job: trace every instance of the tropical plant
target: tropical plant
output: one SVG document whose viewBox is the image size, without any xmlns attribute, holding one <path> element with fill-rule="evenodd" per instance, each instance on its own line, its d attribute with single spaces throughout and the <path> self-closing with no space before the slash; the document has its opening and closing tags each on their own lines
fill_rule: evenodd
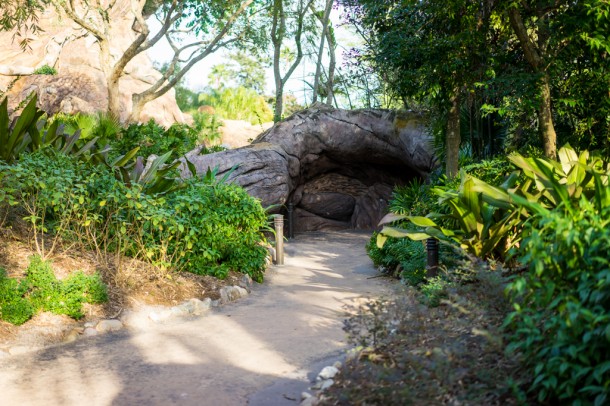
<svg viewBox="0 0 610 406">
<path fill-rule="evenodd" d="M 610 267 L 607 259 L 610 248 L 610 208 L 607 187 L 598 189 L 601 205 L 582 196 L 578 200 L 562 202 L 552 210 L 546 209 L 541 203 L 527 202 L 533 216 L 526 229 L 527 236 L 519 249 L 520 259 L 530 270 L 510 282 L 509 289 L 515 310 L 507 317 L 505 324 L 509 329 L 509 350 L 521 358 L 532 374 L 530 392 L 541 402 L 552 404 L 607 404 L 610 387 L 610 353 L 608 343 L 610 339 Z"/>
<path fill-rule="evenodd" d="M 378 246 L 383 247 L 387 237 L 406 237 L 416 240 L 423 240 L 431 237 L 452 243 L 456 243 L 464 249 L 478 257 L 487 257 L 495 254 L 503 258 L 512 244 L 512 229 L 519 221 L 518 211 L 508 212 L 503 208 L 492 205 L 485 197 L 483 193 L 477 191 L 486 185 L 490 193 L 495 194 L 493 187 L 461 171 L 462 183 L 457 191 L 447 190 L 442 187 L 433 188 L 433 192 L 439 196 L 439 203 L 447 205 L 450 209 L 451 214 L 444 214 L 432 213 L 427 216 L 417 216 L 399 215 L 391 213 L 387 215 L 381 220 L 380 224 L 386 224 L 405 219 L 417 228 L 411 230 L 385 226 L 377 237 Z M 459 227 L 455 230 L 443 227 L 433 220 L 448 218 L 454 221 Z M 503 192 L 507 199 L 509 194 Z M 475 185 L 480 185 L 478 190 Z"/>
<path fill-rule="evenodd" d="M 152 155 L 162 155 L 170 151 L 173 159 L 180 157 L 195 148 L 198 140 L 198 133 L 196 129 L 183 124 L 174 124 L 167 129 L 157 123 L 152 119 L 145 124 L 131 124 L 119 134 L 117 138 L 112 143 L 115 155 L 125 154 L 137 147 L 139 148 L 139 154 L 144 157 Z"/>
<path fill-rule="evenodd" d="M 8 163 L 10 163 L 17 158 L 20 153 L 24 151 L 33 138 L 32 134 L 35 138 L 39 134 L 37 126 L 38 120 L 44 113 L 36 107 L 37 98 L 35 94 L 24 108 L 19 116 L 14 119 L 12 123 L 9 122 L 8 107 L 8 100 L 5 98 L 0 105 L 0 159 Z"/>
<path fill-rule="evenodd" d="M 439 202 L 448 206 L 451 210 L 450 217 L 458 224 L 458 229 L 443 228 L 434 220 L 448 216 L 431 213 L 425 217 L 390 214 L 382 219 L 381 225 L 401 220 L 406 220 L 414 224 L 418 229 L 410 230 L 393 227 L 385 227 L 378 236 L 378 245 L 383 246 L 387 237 L 408 237 L 414 239 L 437 238 L 441 240 L 456 242 L 469 252 L 479 257 L 486 257 L 496 255 L 503 259 L 507 256 L 509 250 L 520 238 L 524 223 L 531 215 L 531 204 L 537 203 L 546 208 L 554 208 L 561 204 L 570 207 L 570 203 L 581 198 L 593 199 L 598 208 L 609 202 L 607 189 L 610 167 L 599 157 L 591 156 L 587 150 L 579 154 L 568 145 L 559 150 L 559 161 L 547 158 L 526 158 L 516 152 L 508 158 L 521 172 L 521 181 L 518 173 L 512 173 L 501 186 L 494 186 L 462 172 L 461 176 L 462 180 L 459 189 L 455 191 L 439 187 L 432 189 L 440 198 Z"/>
</svg>

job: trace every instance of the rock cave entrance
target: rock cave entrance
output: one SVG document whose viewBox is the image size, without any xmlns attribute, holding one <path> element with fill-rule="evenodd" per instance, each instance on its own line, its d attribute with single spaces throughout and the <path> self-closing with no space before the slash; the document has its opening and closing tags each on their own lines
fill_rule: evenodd
<svg viewBox="0 0 610 406">
<path fill-rule="evenodd" d="M 195 166 L 198 173 L 204 173 L 209 168 L 217 167 L 219 176 L 230 172 L 229 180 L 243 186 L 249 194 L 260 199 L 263 206 L 278 205 L 285 207 L 290 202 L 294 208 L 294 232 L 351 229 L 374 229 L 384 214 L 395 185 L 403 185 L 415 178 L 426 178 L 436 163 L 423 116 L 411 112 L 403 113 L 381 110 L 342 110 L 318 105 L 313 108 L 295 114 L 261 134 L 250 146 L 200 156 L 196 150 L 186 156 Z M 183 170 L 184 176 L 190 176 L 184 164 Z"/>
<path fill-rule="evenodd" d="M 339 230 L 348 229 L 372 229 L 376 228 L 380 220 L 387 211 L 388 202 L 396 185 L 405 185 L 414 178 L 422 178 L 413 169 L 403 165 L 385 165 L 362 162 L 357 164 L 336 162 L 335 167 L 322 171 L 316 171 L 302 177 L 288 198 L 286 203 L 292 203 L 294 207 L 294 232 Z"/>
</svg>

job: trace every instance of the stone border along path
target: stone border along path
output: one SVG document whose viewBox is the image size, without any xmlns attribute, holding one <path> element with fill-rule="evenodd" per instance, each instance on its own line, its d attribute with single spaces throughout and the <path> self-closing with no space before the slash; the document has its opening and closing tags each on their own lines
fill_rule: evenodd
<svg viewBox="0 0 610 406">
<path fill-rule="evenodd" d="M 236 405 L 267 406 L 299 405 L 303 391 L 333 383 L 327 379 L 335 373 L 334 368 L 327 368 L 343 357 L 347 348 L 346 338 L 342 328 L 346 307 L 356 306 L 368 297 L 376 297 L 392 291 L 393 282 L 380 278 L 370 278 L 377 274 L 363 249 L 371 233 L 343 232 L 303 234 L 285 243 L 285 265 L 268 269 L 265 283 L 253 287 L 251 293 L 238 301 L 209 310 L 156 310 L 160 319 L 155 321 L 148 308 L 123 320 L 128 327 L 34 352 L 18 354 L 0 359 L 0 405 L 204 405 L 217 406 Z M 322 371 L 315 386 L 315 378 Z M 206 312 L 202 318 L 195 315 Z"/>
</svg>

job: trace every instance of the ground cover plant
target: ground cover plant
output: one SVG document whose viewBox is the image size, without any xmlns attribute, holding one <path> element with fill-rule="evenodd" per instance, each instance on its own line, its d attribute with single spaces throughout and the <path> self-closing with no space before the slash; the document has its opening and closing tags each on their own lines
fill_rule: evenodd
<svg viewBox="0 0 610 406">
<path fill-rule="evenodd" d="M 19 280 L 7 277 L 5 269 L 0 269 L 0 319 L 19 325 L 24 323 L 39 311 L 49 311 L 56 314 L 64 314 L 76 319 L 83 317 L 82 304 L 87 303 L 97 304 L 105 302 L 108 298 L 106 288 L 99 274 L 87 275 L 80 271 L 72 274 L 63 280 L 58 280 L 55 276 L 49 262 L 43 261 L 39 256 L 35 256 L 30 259 L 30 264 L 25 273 L 25 278 Z"/>
</svg>

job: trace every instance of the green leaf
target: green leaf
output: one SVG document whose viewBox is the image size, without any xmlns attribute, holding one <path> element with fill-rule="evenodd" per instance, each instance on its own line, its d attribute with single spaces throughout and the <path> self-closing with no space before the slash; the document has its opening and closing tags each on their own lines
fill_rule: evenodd
<svg viewBox="0 0 610 406">
<path fill-rule="evenodd" d="M 409 216 L 393 215 L 399 219 L 403 218 L 402 219 L 406 218 L 410 221 L 417 226 L 422 227 L 438 227 L 436 223 L 429 218 L 428 217 L 416 216 Z M 383 217 L 385 219 L 390 215 L 387 215 Z M 381 221 L 380 224 L 382 224 Z M 391 222 L 393 221 L 388 221 Z"/>
<path fill-rule="evenodd" d="M 122 167 L 124 166 L 137 154 L 140 149 L 140 147 L 135 147 L 124 155 L 120 156 L 113 161 L 110 165 L 112 166 L 110 167 Z M 167 153 L 171 155 L 171 152 Z"/>
<path fill-rule="evenodd" d="M 420 232 L 408 230 L 392 227 L 386 227 L 381 230 L 380 235 L 385 235 L 383 236 L 389 237 L 402 238 L 407 237 L 413 240 L 423 240 L 431 237 L 428 234 Z"/>
<path fill-rule="evenodd" d="M 381 219 L 378 225 L 380 226 L 384 224 L 387 224 L 407 218 L 407 216 L 393 213 L 388 213 Z"/>
</svg>

